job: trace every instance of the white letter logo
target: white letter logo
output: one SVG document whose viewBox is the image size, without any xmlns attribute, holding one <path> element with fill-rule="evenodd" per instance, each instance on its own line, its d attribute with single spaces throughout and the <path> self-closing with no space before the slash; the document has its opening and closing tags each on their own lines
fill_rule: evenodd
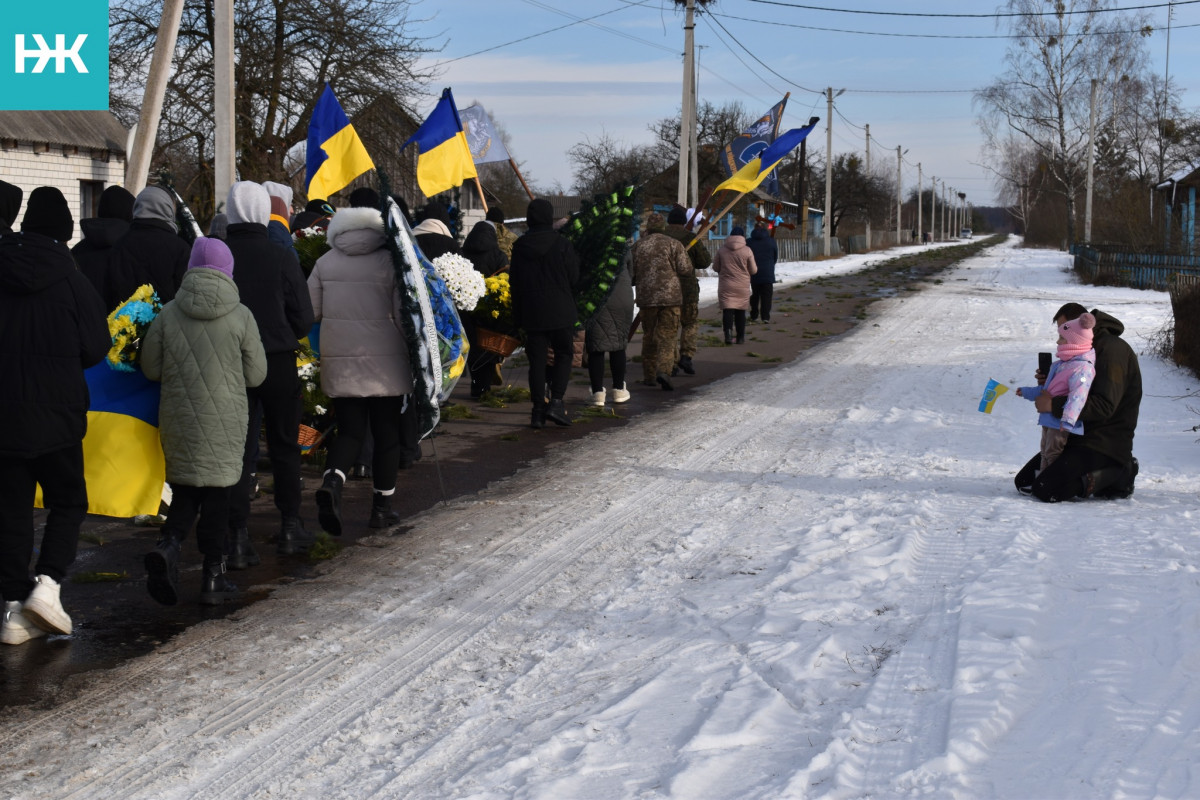
<svg viewBox="0 0 1200 800">
<path fill-rule="evenodd" d="M 55 34 L 55 48 L 51 49 L 41 34 L 33 34 L 33 38 L 38 47 L 34 50 L 25 50 L 24 34 L 15 34 L 15 68 L 17 73 L 25 73 L 25 61 L 30 58 L 38 58 L 31 73 L 38 74 L 42 73 L 48 62 L 52 57 L 56 63 L 55 72 L 62 75 L 65 71 L 65 60 L 69 59 L 78 73 L 87 74 L 88 70 L 79 56 L 79 51 L 89 35 L 79 33 L 70 49 L 65 48 L 65 34 Z"/>
</svg>

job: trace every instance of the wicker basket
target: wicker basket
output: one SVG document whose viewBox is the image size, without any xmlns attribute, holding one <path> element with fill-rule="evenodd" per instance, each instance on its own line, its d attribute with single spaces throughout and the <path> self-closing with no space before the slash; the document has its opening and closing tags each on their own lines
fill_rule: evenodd
<svg viewBox="0 0 1200 800">
<path fill-rule="evenodd" d="M 520 345 L 520 340 L 514 337 L 478 327 L 476 331 L 478 345 L 482 349 L 506 357 L 512 354 Z"/>
<path fill-rule="evenodd" d="M 299 425 L 298 442 L 300 446 L 302 454 L 306 455 L 318 446 L 323 441 L 324 436 L 321 432 L 314 428 L 302 424 Z"/>
</svg>

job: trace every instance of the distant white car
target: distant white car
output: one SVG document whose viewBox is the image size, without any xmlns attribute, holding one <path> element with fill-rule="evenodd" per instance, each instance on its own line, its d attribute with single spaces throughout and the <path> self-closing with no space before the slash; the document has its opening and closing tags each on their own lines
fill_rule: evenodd
<svg viewBox="0 0 1200 800">
<path fill-rule="evenodd" d="M 960 238 L 970 238 L 973 236 L 973 232 L 971 228 L 965 227 L 960 230 Z"/>
</svg>

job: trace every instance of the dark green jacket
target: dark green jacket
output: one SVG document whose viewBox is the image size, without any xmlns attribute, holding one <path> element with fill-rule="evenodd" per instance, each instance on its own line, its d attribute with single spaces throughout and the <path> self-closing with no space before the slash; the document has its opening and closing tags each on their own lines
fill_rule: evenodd
<svg viewBox="0 0 1200 800">
<path fill-rule="evenodd" d="M 266 356 L 252 311 L 239 302 L 239 292 L 232 279 L 214 269 L 196 268 L 187 270 L 176 298 L 165 306 L 149 328 L 141 347 L 141 366 L 147 378 L 162 382 L 159 424 L 168 481 L 198 487 L 220 487 L 236 485 L 241 474 L 248 419 L 246 388 L 260 385 L 267 375 Z"/>
</svg>

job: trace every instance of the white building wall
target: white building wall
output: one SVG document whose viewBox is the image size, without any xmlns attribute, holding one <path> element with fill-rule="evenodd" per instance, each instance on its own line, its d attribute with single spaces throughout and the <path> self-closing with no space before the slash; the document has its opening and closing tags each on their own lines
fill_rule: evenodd
<svg viewBox="0 0 1200 800">
<path fill-rule="evenodd" d="M 79 219 L 83 218 L 81 181 L 94 181 L 102 183 L 100 190 L 114 184 L 123 185 L 125 168 L 124 156 L 110 153 L 108 161 L 92 157 L 88 149 L 65 148 L 53 145 L 46 152 L 35 152 L 35 146 L 19 142 L 15 148 L 0 148 L 0 178 L 21 188 L 24 192 L 21 215 L 13 226 L 13 230 L 19 230 L 25 204 L 32 190 L 40 186 L 55 186 L 61 191 L 69 204 L 74 222 L 75 237 L 70 244 L 77 242 L 80 237 Z"/>
</svg>

